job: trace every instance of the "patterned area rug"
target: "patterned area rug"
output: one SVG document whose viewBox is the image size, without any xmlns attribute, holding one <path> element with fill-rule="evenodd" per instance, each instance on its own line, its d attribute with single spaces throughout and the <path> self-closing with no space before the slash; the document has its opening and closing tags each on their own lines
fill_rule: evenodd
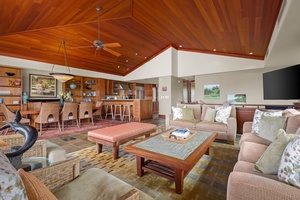
<svg viewBox="0 0 300 200">
<path fill-rule="evenodd" d="M 44 128 L 43 126 L 43 131 L 42 135 L 39 136 L 38 139 L 46 139 L 63 136 L 72 134 L 76 133 L 80 133 L 87 132 L 91 130 L 97 129 L 105 127 L 117 125 L 123 123 L 127 123 L 123 121 L 107 120 L 95 120 L 94 123 L 94 127 L 91 122 L 82 122 L 80 128 L 77 127 L 75 121 L 74 124 L 70 124 L 65 125 L 65 130 L 60 132 L 58 129 L 58 127 L 52 127 Z"/>
<path fill-rule="evenodd" d="M 117 177 L 143 191 L 155 199 L 165 199 L 163 200 L 172 199 L 212 199 L 216 200 L 221 199 L 226 199 L 226 192 L 228 176 L 237 160 L 239 147 L 231 145 L 223 144 L 215 141 L 211 146 L 209 155 L 204 155 L 186 177 L 184 181 L 184 192 L 180 195 L 175 193 L 175 186 L 174 182 L 162 177 L 146 172 L 143 177 L 138 177 L 136 174 L 136 165 L 135 156 L 123 151 L 123 145 L 120 147 L 119 160 L 112 160 L 112 149 L 108 147 L 103 146 L 103 151 L 100 155 L 96 153 L 95 146 L 68 154 L 71 156 L 79 156 L 81 160 L 81 172 L 92 167 L 97 167 Z"/>
</svg>

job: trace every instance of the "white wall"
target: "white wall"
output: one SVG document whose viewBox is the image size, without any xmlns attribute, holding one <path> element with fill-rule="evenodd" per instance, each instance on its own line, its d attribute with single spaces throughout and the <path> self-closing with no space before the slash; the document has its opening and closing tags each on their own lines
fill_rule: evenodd
<svg viewBox="0 0 300 200">
<path fill-rule="evenodd" d="M 169 114 L 170 112 L 172 101 L 172 92 L 171 88 L 172 78 L 171 76 L 166 76 L 168 77 L 159 77 L 158 92 L 159 110 L 159 114 L 164 115 Z M 162 91 L 163 87 L 166 87 L 166 91 Z"/>
<path fill-rule="evenodd" d="M 227 94 L 246 94 L 246 104 L 254 104 L 287 105 L 291 105 L 298 100 L 263 100 L 263 88 L 262 86 L 263 82 L 262 77 L 262 73 L 268 71 L 272 71 L 269 69 L 261 69 L 259 70 L 251 70 L 235 72 L 225 73 L 212 74 L 208 75 L 200 75 L 195 77 L 195 100 L 202 100 L 207 103 L 222 103 L 227 100 Z M 209 85 L 211 84 L 220 84 L 220 99 L 214 100 L 209 99 L 204 99 L 204 85 Z"/>
<path fill-rule="evenodd" d="M 181 77 L 199 75 L 217 73 L 234 71 L 238 70 L 238 71 L 242 70 L 255 69 L 263 68 L 264 61 L 260 60 L 248 59 L 235 57 L 223 56 L 208 54 L 191 52 L 183 51 L 178 51 L 178 77 Z"/>
</svg>

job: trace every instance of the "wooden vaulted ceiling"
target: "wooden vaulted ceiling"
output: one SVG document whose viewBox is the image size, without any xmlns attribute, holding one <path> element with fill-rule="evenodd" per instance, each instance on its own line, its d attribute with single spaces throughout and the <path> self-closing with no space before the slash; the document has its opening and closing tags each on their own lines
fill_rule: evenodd
<svg viewBox="0 0 300 200">
<path fill-rule="evenodd" d="M 182 50 L 209 53 L 257 59 L 264 59 L 280 8 L 282 0 L 140 0 L 13 0 L 0 0 L 0 55 L 8 56 L 56 64 L 64 65 L 63 50 L 56 60 L 56 55 L 61 41 L 65 40 L 68 58 L 68 63 L 70 67 L 124 76 L 140 66 L 170 46 Z M 101 7 L 100 18 L 100 40 L 106 43 L 118 42 L 122 47 L 110 48 L 122 55 L 118 57 L 100 49 L 95 55 L 95 48 L 82 48 L 74 49 L 73 47 L 93 45 L 86 40 L 93 41 L 97 39 L 97 7 Z"/>
</svg>

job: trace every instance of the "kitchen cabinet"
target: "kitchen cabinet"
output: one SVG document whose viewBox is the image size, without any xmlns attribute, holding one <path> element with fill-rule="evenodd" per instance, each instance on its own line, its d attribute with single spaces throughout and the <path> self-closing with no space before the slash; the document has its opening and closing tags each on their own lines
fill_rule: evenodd
<svg viewBox="0 0 300 200">
<path fill-rule="evenodd" d="M 110 80 L 105 80 L 105 92 L 106 90 L 105 94 L 108 95 L 118 95 L 119 93 L 119 88 L 120 86 L 118 81 Z"/>
<path fill-rule="evenodd" d="M 21 110 L 22 98 L 22 69 L 17 68 L 5 67 L 0 67 L 0 98 L 1 98 L 0 102 L 5 103 L 10 110 L 14 111 Z M 0 107 L 0 122 L 2 125 L 6 123 L 5 119 L 3 115 L 2 107 Z"/>
</svg>

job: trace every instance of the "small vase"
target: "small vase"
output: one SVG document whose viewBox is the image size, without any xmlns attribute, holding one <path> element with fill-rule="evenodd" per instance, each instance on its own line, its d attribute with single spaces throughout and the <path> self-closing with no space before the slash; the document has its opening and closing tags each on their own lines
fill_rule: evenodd
<svg viewBox="0 0 300 200">
<path fill-rule="evenodd" d="M 27 104 L 27 102 L 28 96 L 26 92 L 23 92 L 23 95 L 22 100 L 23 104 Z"/>
<path fill-rule="evenodd" d="M 76 87 L 77 87 L 75 83 L 71 83 L 70 86 L 71 89 L 76 89 Z"/>
<path fill-rule="evenodd" d="M 60 99 L 60 107 L 63 107 L 64 105 L 64 101 L 61 97 Z"/>
</svg>

